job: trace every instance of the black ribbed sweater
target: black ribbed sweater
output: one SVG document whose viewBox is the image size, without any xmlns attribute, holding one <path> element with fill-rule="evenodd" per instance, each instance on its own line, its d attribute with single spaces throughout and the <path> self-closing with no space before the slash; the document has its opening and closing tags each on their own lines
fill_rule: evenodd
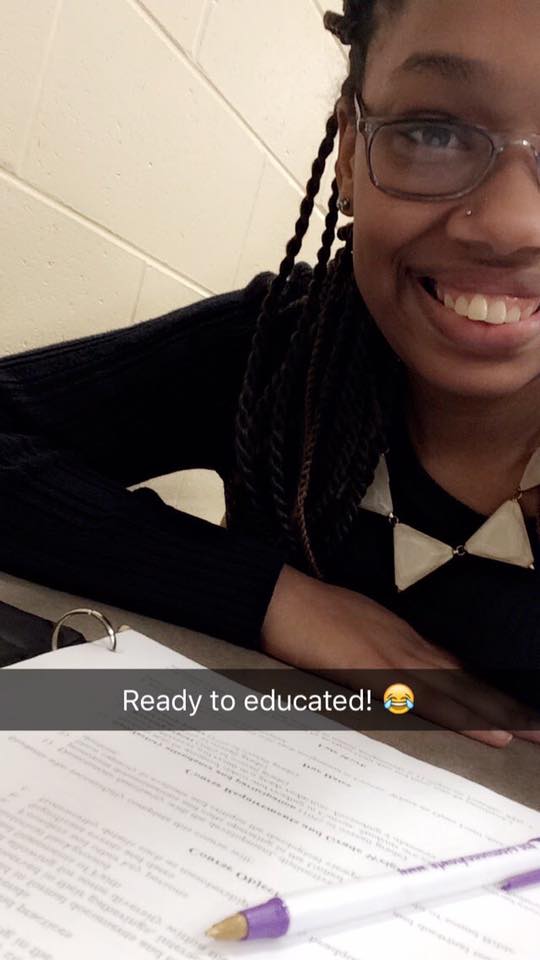
<svg viewBox="0 0 540 960">
<path fill-rule="evenodd" d="M 125 489 L 154 477 L 193 467 L 213 468 L 226 482 L 232 465 L 235 411 L 259 308 L 270 275 L 264 274 L 245 290 L 219 295 L 138 325 L 4 358 L 0 364 L 0 569 L 57 588 L 88 596 L 248 646 L 258 645 L 261 624 L 285 558 L 279 551 L 244 534 L 233 532 L 166 506 L 153 491 Z"/>
<path fill-rule="evenodd" d="M 258 645 L 261 625 L 284 559 L 283 553 L 240 529 L 224 529 L 170 508 L 148 489 L 129 492 L 126 488 L 156 476 L 194 467 L 214 469 L 228 484 L 233 470 L 235 412 L 257 317 L 271 274 L 257 276 L 244 290 L 219 295 L 138 325 L 1 359 L 0 365 L 0 567 L 9 573 L 186 626 L 246 646 Z M 532 520 L 527 522 L 538 570 L 534 571 L 468 556 L 454 560 L 398 595 L 393 584 L 392 531 L 385 518 L 362 511 L 330 574 L 331 581 L 371 596 L 410 622 L 427 639 L 450 649 L 467 662 L 498 667 L 540 667 L 540 554 Z M 388 458 L 395 511 L 401 520 L 455 547 L 466 541 L 485 519 L 443 491 L 421 468 L 402 425 L 395 429 Z"/>
</svg>

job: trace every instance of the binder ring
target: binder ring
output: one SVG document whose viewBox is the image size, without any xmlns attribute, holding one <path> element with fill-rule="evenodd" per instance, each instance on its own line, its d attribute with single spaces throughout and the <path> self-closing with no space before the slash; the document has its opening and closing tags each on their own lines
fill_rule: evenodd
<svg viewBox="0 0 540 960">
<path fill-rule="evenodd" d="M 109 620 L 100 612 L 96 610 L 88 608 L 78 608 L 67 612 L 56 622 L 53 633 L 51 645 L 52 652 L 58 650 L 59 631 L 68 618 L 78 614 L 93 616 L 105 627 L 109 639 L 110 649 L 113 653 L 116 649 L 117 643 L 117 635 Z"/>
</svg>

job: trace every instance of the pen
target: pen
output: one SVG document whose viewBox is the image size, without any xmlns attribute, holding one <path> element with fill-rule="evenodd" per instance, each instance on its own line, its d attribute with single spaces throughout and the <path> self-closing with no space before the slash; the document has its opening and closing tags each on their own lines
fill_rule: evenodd
<svg viewBox="0 0 540 960">
<path fill-rule="evenodd" d="M 443 897 L 460 898 L 477 889 L 494 884 L 503 890 L 512 891 L 540 882 L 540 836 L 523 843 L 423 865 L 407 868 L 345 884 L 293 893 L 285 898 L 277 896 L 257 906 L 245 909 L 219 922 L 206 931 L 208 936 L 216 940 L 252 940 L 310 933 L 323 927 L 340 925 L 366 919 L 404 907 L 420 904 Z"/>
</svg>

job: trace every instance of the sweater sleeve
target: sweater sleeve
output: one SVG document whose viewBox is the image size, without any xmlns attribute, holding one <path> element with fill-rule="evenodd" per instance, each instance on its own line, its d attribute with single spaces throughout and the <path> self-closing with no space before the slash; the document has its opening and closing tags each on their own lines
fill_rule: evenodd
<svg viewBox="0 0 540 960">
<path fill-rule="evenodd" d="M 82 594 L 222 638 L 244 646 L 258 646 L 261 625 L 284 559 L 282 553 L 260 540 L 228 530 L 168 507 L 150 490 L 127 491 L 126 487 L 156 476 L 191 467 L 208 467 L 225 476 L 232 462 L 235 411 L 260 303 L 271 274 L 261 274 L 244 290 L 213 297 L 136 326 L 3 358 L 0 365 L 0 565 L 5 571 L 59 589 Z"/>
</svg>

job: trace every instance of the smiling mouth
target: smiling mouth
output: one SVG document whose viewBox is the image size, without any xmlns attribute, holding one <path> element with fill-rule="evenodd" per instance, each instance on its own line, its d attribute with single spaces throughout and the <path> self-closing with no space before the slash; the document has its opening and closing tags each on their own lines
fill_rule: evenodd
<svg viewBox="0 0 540 960">
<path fill-rule="evenodd" d="M 443 286 L 431 277 L 417 277 L 418 281 L 425 291 L 438 303 L 445 308 L 461 317 L 476 322 L 489 325 L 503 325 L 514 324 L 527 320 L 536 315 L 540 316 L 540 298 L 529 299 L 469 292 Z"/>
</svg>

